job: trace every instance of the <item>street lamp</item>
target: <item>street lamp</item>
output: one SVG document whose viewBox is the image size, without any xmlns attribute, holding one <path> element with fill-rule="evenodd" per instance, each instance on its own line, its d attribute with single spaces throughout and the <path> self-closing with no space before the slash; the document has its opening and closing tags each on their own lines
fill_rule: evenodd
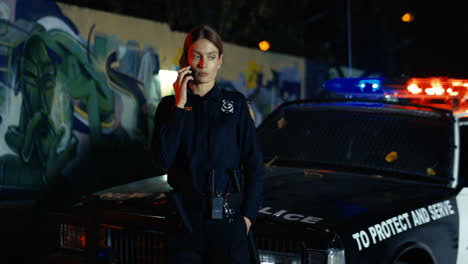
<svg viewBox="0 0 468 264">
<path fill-rule="evenodd" d="M 269 42 L 265 40 L 263 42 L 262 40 L 259 44 L 259 46 L 260 50 L 265 51 L 269 50 L 271 46 Z"/>
<path fill-rule="evenodd" d="M 406 13 L 401 17 L 401 21 L 406 22 L 404 23 L 409 23 L 414 21 L 415 17 L 416 16 L 412 13 L 408 12 Z"/>
</svg>

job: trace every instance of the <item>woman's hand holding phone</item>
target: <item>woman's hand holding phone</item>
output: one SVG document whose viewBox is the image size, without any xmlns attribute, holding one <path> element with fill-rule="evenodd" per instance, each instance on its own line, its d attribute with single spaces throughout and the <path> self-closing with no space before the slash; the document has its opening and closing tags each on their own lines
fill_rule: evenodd
<svg viewBox="0 0 468 264">
<path fill-rule="evenodd" d="M 192 75 L 191 77 L 192 70 L 191 72 L 190 65 L 179 70 L 177 79 L 174 83 L 173 85 L 175 93 L 175 105 L 180 108 L 184 108 L 185 105 L 187 101 L 187 85 L 189 81 L 194 79 Z"/>
</svg>

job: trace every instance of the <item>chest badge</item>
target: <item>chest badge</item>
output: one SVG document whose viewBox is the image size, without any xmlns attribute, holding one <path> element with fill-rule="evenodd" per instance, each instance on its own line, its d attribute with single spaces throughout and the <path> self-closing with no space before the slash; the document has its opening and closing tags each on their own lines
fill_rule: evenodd
<svg viewBox="0 0 468 264">
<path fill-rule="evenodd" d="M 221 107 L 221 111 L 223 111 L 225 113 L 234 113 L 234 105 L 233 101 L 227 100 L 222 100 L 223 103 Z"/>
</svg>

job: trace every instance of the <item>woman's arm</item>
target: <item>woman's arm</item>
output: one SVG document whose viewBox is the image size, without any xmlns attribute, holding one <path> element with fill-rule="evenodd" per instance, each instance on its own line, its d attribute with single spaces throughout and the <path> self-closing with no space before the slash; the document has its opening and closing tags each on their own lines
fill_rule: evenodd
<svg viewBox="0 0 468 264">
<path fill-rule="evenodd" d="M 154 129 L 152 141 L 152 147 L 156 160 L 162 167 L 167 168 L 171 167 L 174 163 L 177 151 L 180 145 L 180 140 L 184 126 L 185 112 L 184 107 L 187 100 L 187 86 L 189 81 L 194 78 L 190 75 L 192 72 L 190 67 L 185 67 L 178 70 L 178 76 L 173 85 L 175 96 L 168 96 L 163 98 L 157 108 L 154 121 Z"/>
<path fill-rule="evenodd" d="M 244 193 L 244 199 L 242 208 L 243 212 L 243 215 L 249 219 L 252 224 L 254 222 L 263 199 L 263 181 L 264 175 L 263 156 L 256 138 L 256 130 L 254 122 L 250 114 L 246 99 L 243 97 L 241 105 L 240 129 L 241 141 L 241 161 L 244 171 L 245 182 Z"/>
<path fill-rule="evenodd" d="M 167 96 L 162 99 L 157 108 L 154 120 L 154 128 L 152 140 L 152 147 L 156 160 L 162 167 L 167 168 L 171 167 L 175 160 L 176 154 L 179 148 L 182 134 L 184 127 L 184 121 L 186 113 L 184 109 L 175 106 L 175 100 L 174 96 Z"/>
</svg>

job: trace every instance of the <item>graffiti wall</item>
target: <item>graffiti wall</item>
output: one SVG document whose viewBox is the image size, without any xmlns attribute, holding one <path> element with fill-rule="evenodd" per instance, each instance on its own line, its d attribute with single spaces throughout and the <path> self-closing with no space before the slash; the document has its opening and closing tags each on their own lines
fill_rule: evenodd
<svg viewBox="0 0 468 264">
<path fill-rule="evenodd" d="M 154 112 L 162 96 L 159 70 L 176 70 L 185 34 L 181 32 L 171 32 L 168 25 L 145 20 L 61 4 L 46 0 L 0 0 L 0 185 L 36 187 L 66 186 L 84 192 L 158 175 L 164 172 L 153 162 L 149 146 L 152 132 Z M 258 124 L 275 106 L 284 101 L 298 99 L 304 94 L 304 61 L 300 58 L 254 50 L 226 43 L 223 66 L 219 74 L 219 83 L 223 88 L 242 91 L 252 102 Z"/>
<path fill-rule="evenodd" d="M 305 62 L 304 58 L 269 52 L 263 52 L 257 49 L 243 47 L 229 43 L 225 43 L 223 63 L 219 73 L 219 84 L 226 89 L 233 89 L 243 92 L 251 101 L 255 112 L 257 125 L 276 106 L 283 101 L 301 98 L 305 98 Z M 149 43 L 157 49 L 161 69 L 174 70 L 178 69 L 178 63 L 182 50 L 183 41 L 185 36 L 185 32 L 172 32 L 168 25 L 142 19 L 131 18 L 89 9 L 59 4 L 63 11 L 85 35 L 91 35 L 88 33 L 93 27 L 95 32 L 100 32 L 104 35 L 120 39 L 123 44 L 132 42 L 134 47 L 143 46 Z M 126 61 L 127 66 L 131 61 Z"/>
</svg>

